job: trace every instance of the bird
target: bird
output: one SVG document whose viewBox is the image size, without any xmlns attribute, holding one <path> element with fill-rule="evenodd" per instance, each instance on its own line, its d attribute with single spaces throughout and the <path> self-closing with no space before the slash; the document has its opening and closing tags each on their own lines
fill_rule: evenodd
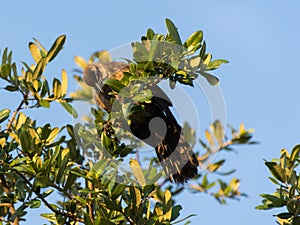
<svg viewBox="0 0 300 225">
<path fill-rule="evenodd" d="M 155 83 L 148 85 L 152 92 L 152 96 L 150 101 L 140 102 L 134 102 L 134 106 L 138 107 L 143 110 L 134 110 L 135 107 L 131 107 L 131 112 L 127 118 L 130 130 L 134 136 L 141 140 L 155 149 L 159 161 L 166 175 L 168 180 L 179 184 L 183 184 L 198 175 L 198 170 L 199 162 L 189 143 L 185 140 L 182 127 L 178 123 L 171 111 L 172 103 L 166 93 Z M 112 79 L 120 81 L 123 77 L 125 72 L 130 72 L 130 64 L 123 62 L 93 62 L 86 67 L 83 73 L 83 81 L 89 86 L 94 88 L 96 101 L 99 107 L 110 113 L 112 111 L 114 100 L 117 98 L 111 94 L 113 90 L 110 86 L 105 83 L 105 79 Z"/>
</svg>

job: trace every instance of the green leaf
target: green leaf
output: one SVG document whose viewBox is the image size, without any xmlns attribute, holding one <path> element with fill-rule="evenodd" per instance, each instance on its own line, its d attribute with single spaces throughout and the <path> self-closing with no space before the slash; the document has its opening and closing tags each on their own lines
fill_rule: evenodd
<svg viewBox="0 0 300 225">
<path fill-rule="evenodd" d="M 11 92 L 14 92 L 19 90 L 18 87 L 19 86 L 7 85 L 4 89 Z"/>
<path fill-rule="evenodd" d="M 65 96 L 67 92 L 68 82 L 68 77 L 66 72 L 63 68 L 62 73 L 62 78 L 61 80 L 62 84 L 61 82 L 62 88 L 62 96 Z"/>
<path fill-rule="evenodd" d="M 138 208 L 138 207 L 141 203 L 141 193 L 140 189 L 135 186 L 130 186 L 129 191 L 130 189 L 130 195 L 132 198 L 134 205 L 134 206 Z"/>
<path fill-rule="evenodd" d="M 269 169 L 271 173 L 272 173 L 274 177 L 283 183 L 285 183 L 287 180 L 287 178 L 284 170 L 280 165 L 275 162 L 265 162 L 265 164 Z"/>
<path fill-rule="evenodd" d="M 70 172 L 67 179 L 66 183 L 64 187 L 64 190 L 69 190 L 72 186 L 76 180 L 78 176 L 77 175 Z"/>
<path fill-rule="evenodd" d="M 209 83 L 210 84 L 213 86 L 215 86 L 219 84 L 219 79 L 213 75 L 210 74 L 203 71 L 200 72 L 200 73 Z"/>
<path fill-rule="evenodd" d="M 275 216 L 281 219 L 288 219 L 292 217 L 294 215 L 291 213 L 285 212 L 287 213 L 280 213 Z"/>
<path fill-rule="evenodd" d="M 40 51 L 40 50 L 36 44 L 31 42 L 29 44 L 29 49 L 34 60 L 36 64 L 39 62 L 42 57 Z"/>
<path fill-rule="evenodd" d="M 35 80 L 35 79 L 39 79 L 42 74 L 43 73 L 47 63 L 46 59 L 43 59 L 39 61 L 33 72 L 32 78 Z"/>
<path fill-rule="evenodd" d="M 38 199 L 34 199 L 29 202 L 30 206 L 30 208 L 39 208 L 41 204 L 41 201 Z"/>
<path fill-rule="evenodd" d="M 221 145 L 222 147 L 223 142 L 224 134 L 225 136 L 224 129 L 221 122 L 218 120 L 216 121 L 211 125 L 211 129 L 220 147 Z"/>
<path fill-rule="evenodd" d="M 114 91 L 119 92 L 126 86 L 124 85 L 120 82 L 120 81 L 112 79 L 107 79 L 104 83 L 111 87 Z"/>
<path fill-rule="evenodd" d="M 7 58 L 8 48 L 5 48 L 2 55 L 2 65 L 7 63 Z"/>
<path fill-rule="evenodd" d="M 176 44 L 182 46 L 182 42 L 181 41 L 180 36 L 177 29 L 174 24 L 170 19 L 166 19 L 166 26 L 170 35 L 171 35 L 172 39 L 173 40 L 174 40 Z"/>
<path fill-rule="evenodd" d="M 167 189 L 164 196 L 164 205 L 163 203 L 164 218 L 165 220 L 169 220 L 170 221 L 172 214 L 172 197 L 171 192 Z"/>
<path fill-rule="evenodd" d="M 192 214 L 182 219 L 172 223 L 173 224 L 181 223 L 182 222 L 187 219 L 191 217 L 196 216 L 196 214 Z"/>
<path fill-rule="evenodd" d="M 143 186 L 146 184 L 145 178 L 141 167 L 138 161 L 134 159 L 130 159 L 130 165 L 132 172 L 134 176 L 137 180 L 140 185 Z"/>
<path fill-rule="evenodd" d="M 54 78 L 53 81 L 53 90 L 54 98 L 56 98 L 57 99 L 62 97 L 62 86 L 60 81 L 56 78 Z"/>
<path fill-rule="evenodd" d="M 36 45 L 37 45 L 40 50 L 41 55 L 42 57 L 46 56 L 47 52 L 47 51 L 41 43 L 35 38 L 32 39 L 34 40 Z"/>
<path fill-rule="evenodd" d="M 293 147 L 290 158 L 291 161 L 294 162 L 297 160 L 295 159 L 299 159 L 300 147 L 300 145 L 297 145 Z"/>
<path fill-rule="evenodd" d="M 9 116 L 11 111 L 10 109 L 4 109 L 0 111 L 0 123 L 1 123 L 6 120 Z"/>
<path fill-rule="evenodd" d="M 59 132 L 59 128 L 57 127 L 56 127 L 52 129 L 48 136 L 46 140 L 49 144 L 50 143 L 54 141 Z M 43 132 L 47 132 L 46 131 L 42 131 L 42 135 L 42 136 L 46 136 Z M 48 123 L 43 129 L 44 130 L 44 129 L 46 130 L 48 126 L 47 127 Z"/>
<path fill-rule="evenodd" d="M 225 63 L 229 63 L 229 61 L 222 59 L 217 59 L 219 60 L 214 60 L 209 62 L 206 68 L 206 70 L 214 70 L 220 67 L 221 65 L 221 64 Z"/>
<path fill-rule="evenodd" d="M 211 172 L 214 172 L 220 168 L 225 162 L 225 160 L 221 160 L 217 162 L 212 164 L 209 164 L 207 169 Z"/>
<path fill-rule="evenodd" d="M 19 136 L 20 140 L 20 142 L 22 149 L 25 153 L 28 153 L 28 150 L 32 150 L 30 149 L 31 147 L 31 142 L 32 138 L 27 131 L 26 132 L 25 130 L 21 132 Z"/>
<path fill-rule="evenodd" d="M 54 43 L 50 49 L 47 55 L 47 61 L 49 62 L 53 60 L 56 56 L 62 49 L 66 39 L 66 35 L 61 35 L 63 36 L 60 36 L 56 39 Z"/>
<path fill-rule="evenodd" d="M 61 180 L 64 174 L 66 174 L 66 168 L 69 158 L 69 149 L 65 149 L 62 151 L 64 151 L 61 155 L 61 164 L 55 180 L 56 180 L 56 183 L 61 183 Z"/>
<path fill-rule="evenodd" d="M 126 185 L 120 184 L 116 184 L 113 191 L 111 195 L 111 198 L 115 200 L 116 199 L 125 191 Z"/>
<path fill-rule="evenodd" d="M 201 47 L 201 43 L 203 39 L 203 32 L 201 31 L 197 31 L 195 32 L 185 41 L 184 45 L 185 49 L 186 47 L 189 53 L 190 52 L 192 53 L 196 51 Z"/>
<path fill-rule="evenodd" d="M 43 99 L 39 99 L 39 105 L 42 107 L 46 108 L 50 108 L 50 102 L 47 100 Z"/>
<path fill-rule="evenodd" d="M 177 205 L 173 207 L 172 210 L 171 220 L 169 221 L 173 221 L 178 218 L 180 214 L 180 210 L 182 210 L 182 206 L 181 205 Z"/>
<path fill-rule="evenodd" d="M 84 58 L 83 58 L 80 56 L 76 56 L 75 55 L 74 60 L 77 65 L 78 66 L 83 70 L 87 67 L 87 63 Z"/>
<path fill-rule="evenodd" d="M 266 194 L 261 194 L 260 196 L 265 199 L 269 201 L 268 204 L 269 206 L 269 203 L 272 203 L 272 207 L 280 207 L 285 206 L 286 202 L 283 198 L 278 197 L 274 195 Z"/>
<path fill-rule="evenodd" d="M 5 64 L 1 66 L 1 71 L 0 71 L 1 73 L 0 74 L 1 78 L 6 79 L 7 79 L 7 78 L 10 74 L 11 70 L 11 66 L 9 64 Z"/>
<path fill-rule="evenodd" d="M 155 32 L 150 28 L 149 28 L 146 33 L 147 38 L 150 40 L 152 40 L 155 34 Z"/>
<path fill-rule="evenodd" d="M 78 117 L 78 113 L 77 112 L 70 103 L 66 102 L 60 102 L 60 103 L 67 112 L 71 114 L 74 118 L 77 118 Z"/>
</svg>

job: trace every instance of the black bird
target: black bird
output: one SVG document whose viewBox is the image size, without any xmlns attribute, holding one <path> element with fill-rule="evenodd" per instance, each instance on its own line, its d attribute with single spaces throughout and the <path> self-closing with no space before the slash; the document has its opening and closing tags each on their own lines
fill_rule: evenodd
<svg viewBox="0 0 300 225">
<path fill-rule="evenodd" d="M 164 171 L 171 181 L 175 181 L 177 183 L 184 183 L 198 174 L 197 168 L 199 163 L 190 145 L 185 141 L 181 126 L 178 123 L 170 110 L 172 106 L 171 100 L 167 96 L 157 85 L 153 84 L 150 88 L 152 92 L 152 96 L 151 101 L 147 103 L 145 102 L 141 103 L 137 102 L 134 103 L 135 106 L 141 106 L 142 110 L 137 110 L 131 113 L 128 119 L 130 120 L 129 126 L 132 132 L 135 136 L 154 148 Z M 112 79 L 121 80 L 123 76 L 123 72 L 129 72 L 129 66 L 127 63 L 119 62 L 111 62 L 109 63 L 93 63 L 88 65 L 83 74 L 83 78 L 87 85 L 92 86 L 95 90 L 95 95 L 97 102 L 101 108 L 105 109 L 109 113 L 111 112 L 113 103 L 114 96 L 111 94 L 112 90 L 108 85 L 103 83 L 107 78 Z"/>
</svg>

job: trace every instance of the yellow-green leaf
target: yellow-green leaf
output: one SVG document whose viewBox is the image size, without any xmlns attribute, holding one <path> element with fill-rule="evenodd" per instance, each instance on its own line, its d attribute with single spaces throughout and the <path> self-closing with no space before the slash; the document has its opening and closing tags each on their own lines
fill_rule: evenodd
<svg viewBox="0 0 300 225">
<path fill-rule="evenodd" d="M 42 57 L 40 51 L 40 50 L 36 44 L 31 42 L 29 44 L 29 49 L 34 60 L 36 64 L 39 62 Z"/>
<path fill-rule="evenodd" d="M 177 44 L 181 46 L 182 44 L 178 31 L 174 24 L 170 19 L 166 19 L 166 26 L 168 31 L 172 38 L 175 42 Z"/>
<path fill-rule="evenodd" d="M 42 107 L 46 108 L 50 108 L 50 104 L 48 100 L 43 99 L 39 99 L 39 105 Z"/>
<path fill-rule="evenodd" d="M 75 56 L 74 59 L 75 63 L 82 69 L 84 70 L 87 66 L 87 61 L 86 63 L 85 59 L 80 56 Z"/>
<path fill-rule="evenodd" d="M 285 183 L 287 180 L 287 178 L 284 170 L 280 165 L 275 162 L 265 162 L 265 164 L 269 169 L 271 173 L 272 173 L 274 177 L 283 183 Z"/>
<path fill-rule="evenodd" d="M 62 92 L 62 96 L 65 96 L 67 92 L 68 82 L 68 77 L 66 72 L 63 68 L 62 73 L 62 78 L 61 80 L 62 84 L 61 82 L 62 88 L 61 87 L 62 91 L 61 89 Z"/>
<path fill-rule="evenodd" d="M 61 98 L 62 96 L 62 87 L 61 83 L 58 79 L 54 78 L 53 83 L 53 90 L 54 98 Z"/>
<path fill-rule="evenodd" d="M 205 58 L 203 62 L 203 64 L 208 65 L 209 65 L 210 59 L 211 61 L 212 55 L 209 53 L 208 53 Z"/>
<path fill-rule="evenodd" d="M 71 114 L 74 118 L 77 118 L 78 117 L 78 113 L 77 112 L 73 107 L 72 105 L 67 102 L 60 102 L 60 103 L 67 112 Z"/>
<path fill-rule="evenodd" d="M 39 78 L 42 74 L 45 68 L 47 63 L 46 60 L 47 59 L 43 59 L 39 61 L 33 72 L 33 76 L 32 74 L 33 79 L 35 79 Z"/>
<path fill-rule="evenodd" d="M 138 207 L 141 203 L 141 193 L 140 189 L 135 186 L 130 186 L 130 194 L 133 200 L 134 206 L 138 208 Z"/>
<path fill-rule="evenodd" d="M 163 203 L 164 218 L 165 220 L 169 220 L 170 221 L 172 214 L 172 197 L 171 192 L 167 189 L 164 196 L 164 205 Z"/>
<path fill-rule="evenodd" d="M 56 56 L 62 49 L 66 39 L 66 35 L 62 35 L 60 36 L 56 39 L 54 43 L 50 49 L 47 55 L 47 58 L 48 62 L 52 61 Z"/>
<path fill-rule="evenodd" d="M 11 110 L 9 109 L 4 109 L 0 111 L 0 123 L 4 121 L 9 117 Z"/>
<path fill-rule="evenodd" d="M 47 53 L 47 51 L 41 43 L 35 38 L 33 38 L 33 39 L 40 50 L 42 56 L 45 56 Z"/>
<path fill-rule="evenodd" d="M 129 163 L 130 163 L 130 166 L 133 174 L 136 179 L 141 186 L 144 186 L 146 183 L 144 175 L 141 167 L 138 161 L 134 159 L 131 159 Z"/>
<path fill-rule="evenodd" d="M 56 137 L 57 136 L 59 132 L 59 128 L 55 127 L 56 128 L 52 129 L 46 141 L 49 143 L 53 142 Z"/>
<path fill-rule="evenodd" d="M 185 41 L 184 46 L 186 49 L 187 47 L 188 52 L 194 52 L 198 50 L 200 48 L 202 40 L 203 40 L 203 32 L 201 31 L 197 31 L 195 32 Z"/>
</svg>

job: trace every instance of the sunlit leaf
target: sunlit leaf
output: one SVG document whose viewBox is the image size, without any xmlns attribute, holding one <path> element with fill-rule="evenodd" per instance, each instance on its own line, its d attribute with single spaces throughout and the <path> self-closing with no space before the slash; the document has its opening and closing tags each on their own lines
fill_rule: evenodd
<svg viewBox="0 0 300 225">
<path fill-rule="evenodd" d="M 146 184 L 145 178 L 141 167 L 138 161 L 134 159 L 131 159 L 129 163 L 130 163 L 130 165 L 132 172 L 134 176 L 137 180 L 140 185 L 143 186 Z"/>
<path fill-rule="evenodd" d="M 66 72 L 63 68 L 62 72 L 61 87 L 62 96 L 65 96 L 67 92 L 68 84 L 68 77 Z"/>
<path fill-rule="evenodd" d="M 194 52 L 198 50 L 201 46 L 201 43 L 203 39 L 203 32 L 201 31 L 197 31 L 195 32 L 185 41 L 184 46 L 186 49 L 187 47 L 188 52 Z"/>
<path fill-rule="evenodd" d="M 222 59 L 217 59 L 219 60 L 214 60 L 209 62 L 206 68 L 206 70 L 214 70 L 220 67 L 222 65 L 220 64 L 229 63 L 229 61 Z"/>
<path fill-rule="evenodd" d="M 40 50 L 36 44 L 31 42 L 29 44 L 29 49 L 34 60 L 36 64 L 39 62 L 42 57 L 40 51 Z"/>
<path fill-rule="evenodd" d="M 163 207 L 164 215 L 164 219 L 165 219 L 170 221 L 172 214 L 172 196 L 170 191 L 168 190 L 166 190 L 164 197 L 164 203 Z"/>
<path fill-rule="evenodd" d="M 55 98 L 61 98 L 62 96 L 62 86 L 60 81 L 56 78 L 54 78 L 53 83 L 53 93 Z"/>
<path fill-rule="evenodd" d="M 48 62 L 52 61 L 56 56 L 62 49 L 66 39 L 66 35 L 61 35 L 63 36 L 60 36 L 56 39 L 54 43 L 51 47 L 48 53 L 47 54 L 47 58 Z"/>
<path fill-rule="evenodd" d="M 50 108 L 50 102 L 47 100 L 43 99 L 39 99 L 39 105 L 42 107 L 46 108 Z"/>
<path fill-rule="evenodd" d="M 6 120 L 9 116 L 11 111 L 10 109 L 4 109 L 0 111 L 0 123 L 1 123 Z"/>
<path fill-rule="evenodd" d="M 85 59 L 80 56 L 76 56 L 75 55 L 74 60 L 77 65 L 78 66 L 82 69 L 84 70 L 87 66 L 87 61 L 86 63 Z"/>
</svg>

